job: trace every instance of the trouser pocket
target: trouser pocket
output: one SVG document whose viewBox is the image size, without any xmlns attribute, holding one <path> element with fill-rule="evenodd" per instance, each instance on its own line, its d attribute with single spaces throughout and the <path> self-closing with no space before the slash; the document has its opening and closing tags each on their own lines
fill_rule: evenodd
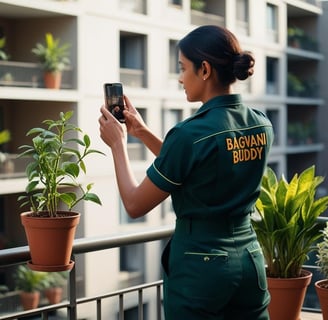
<svg viewBox="0 0 328 320">
<path fill-rule="evenodd" d="M 265 269 L 265 264 L 263 255 L 262 250 L 258 242 L 259 241 L 254 241 L 251 246 L 247 247 L 247 250 L 250 256 L 256 271 L 258 282 L 258 287 L 262 290 L 267 290 L 267 281 Z"/>
</svg>

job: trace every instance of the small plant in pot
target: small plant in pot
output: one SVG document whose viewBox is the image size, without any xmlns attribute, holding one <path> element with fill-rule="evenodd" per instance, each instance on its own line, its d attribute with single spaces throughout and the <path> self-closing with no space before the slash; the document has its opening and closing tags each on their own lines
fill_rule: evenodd
<svg viewBox="0 0 328 320">
<path fill-rule="evenodd" d="M 328 221 L 325 227 L 322 231 L 323 235 L 323 239 L 317 243 L 317 260 L 316 262 L 320 269 L 320 271 L 324 279 L 316 281 L 315 284 L 316 293 L 317 293 L 322 310 L 323 320 L 328 320 Z"/>
<path fill-rule="evenodd" d="M 70 65 L 69 54 L 69 49 L 70 45 L 67 43 L 61 45 L 59 38 L 55 39 L 51 33 L 45 33 L 45 44 L 41 43 L 37 43 L 35 47 L 32 51 L 38 58 L 41 64 L 44 71 L 44 81 L 47 88 L 59 89 L 61 85 L 62 71 Z"/>
<path fill-rule="evenodd" d="M 60 302 L 61 302 L 63 295 L 63 288 L 67 282 L 68 274 L 65 270 L 64 272 L 52 272 L 47 274 L 49 274 L 47 283 L 44 290 L 45 297 L 49 300 L 49 304 L 56 304 Z"/>
<path fill-rule="evenodd" d="M 305 295 L 306 289 L 312 279 L 312 273 L 303 269 L 303 265 L 308 259 L 308 254 L 315 250 L 315 244 L 322 236 L 321 231 L 322 225 L 317 218 L 325 211 L 328 205 L 328 196 L 317 198 L 316 193 L 318 186 L 323 182 L 324 177 L 315 175 L 315 166 L 311 166 L 299 174 L 295 174 L 289 183 L 283 175 L 279 180 L 273 170 L 268 167 L 262 181 L 261 192 L 256 204 L 257 214 L 252 218 L 252 223 L 257 235 L 267 265 L 266 269 L 269 289 L 271 296 L 269 307 L 270 319 L 275 320 L 287 319 L 291 320 L 298 319 Z M 293 284 L 294 280 L 303 284 L 296 284 L 294 289 L 286 289 L 286 285 Z M 289 302 L 289 308 L 280 308 L 287 298 Z M 284 297 L 284 293 L 288 293 L 288 298 Z M 291 305 L 295 301 L 295 308 Z M 298 292 L 297 287 L 303 290 Z M 278 290 L 283 288 L 282 292 Z"/>
<path fill-rule="evenodd" d="M 40 300 L 40 291 L 47 285 L 48 277 L 48 273 L 44 272 L 40 272 L 34 271 L 29 268 L 25 265 L 19 265 L 14 275 L 14 279 L 16 287 L 16 290 L 20 290 L 20 296 L 22 305 L 24 310 L 28 310 L 32 309 L 37 308 Z"/>
<path fill-rule="evenodd" d="M 81 174 L 86 172 L 85 158 L 93 153 L 103 154 L 102 152 L 92 149 L 89 136 L 78 127 L 70 122 L 73 112 L 69 111 L 65 113 L 61 112 L 58 120 L 44 120 L 45 128 L 33 128 L 27 132 L 27 136 L 33 136 L 31 145 L 24 145 L 19 148 L 23 150 L 18 157 L 29 157 L 31 161 L 26 168 L 28 182 L 25 195 L 21 195 L 17 200 L 22 201 L 21 207 L 30 205 L 30 211 L 21 213 L 21 220 L 25 230 L 32 260 L 28 264 L 31 269 L 38 271 L 61 271 L 70 270 L 75 263 L 70 260 L 75 231 L 80 219 L 80 213 L 71 211 L 80 201 L 91 201 L 101 205 L 99 197 L 91 192 L 92 182 L 84 187 L 78 180 Z M 83 139 L 79 138 L 78 134 L 83 134 Z M 59 210 L 64 206 L 67 210 Z M 60 253 L 58 258 L 56 252 Z"/>
</svg>

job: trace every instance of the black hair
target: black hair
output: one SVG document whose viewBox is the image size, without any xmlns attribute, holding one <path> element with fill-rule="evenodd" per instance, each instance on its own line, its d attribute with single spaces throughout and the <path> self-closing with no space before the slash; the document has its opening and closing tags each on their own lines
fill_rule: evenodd
<svg viewBox="0 0 328 320">
<path fill-rule="evenodd" d="M 235 82 L 237 79 L 244 80 L 253 74 L 254 68 L 255 60 L 251 52 L 242 50 L 236 37 L 228 29 L 213 25 L 204 25 L 206 26 L 201 26 L 192 31 L 179 41 L 178 46 L 179 49 L 186 58 L 193 62 L 195 70 L 198 70 L 201 66 L 203 61 L 207 61 L 217 72 L 218 78 L 222 85 L 223 86 L 227 86 Z"/>
</svg>

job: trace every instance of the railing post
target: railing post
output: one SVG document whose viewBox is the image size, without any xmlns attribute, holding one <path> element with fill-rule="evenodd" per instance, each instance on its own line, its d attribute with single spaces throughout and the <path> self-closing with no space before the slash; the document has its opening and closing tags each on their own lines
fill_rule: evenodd
<svg viewBox="0 0 328 320">
<path fill-rule="evenodd" d="M 156 288 L 157 294 L 156 292 L 157 302 L 157 320 L 161 320 L 162 301 L 161 298 L 161 285 L 158 285 Z"/>
<path fill-rule="evenodd" d="M 68 290 L 69 294 L 68 296 L 70 305 L 68 311 L 70 320 L 77 320 L 77 306 L 76 302 L 77 298 L 76 293 L 76 272 L 75 263 L 72 269 L 69 273 L 69 286 Z M 75 261 L 75 257 L 73 254 L 72 259 L 74 261 Z"/>
</svg>

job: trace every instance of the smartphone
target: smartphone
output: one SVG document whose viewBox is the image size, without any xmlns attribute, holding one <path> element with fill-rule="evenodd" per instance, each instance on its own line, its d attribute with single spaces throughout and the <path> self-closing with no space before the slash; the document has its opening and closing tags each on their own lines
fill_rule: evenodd
<svg viewBox="0 0 328 320">
<path fill-rule="evenodd" d="M 123 123 L 125 122 L 125 119 L 123 113 L 124 107 L 123 92 L 123 88 L 121 83 L 105 83 L 104 86 L 105 103 L 107 107 L 107 108 L 114 116 L 117 120 Z"/>
</svg>

